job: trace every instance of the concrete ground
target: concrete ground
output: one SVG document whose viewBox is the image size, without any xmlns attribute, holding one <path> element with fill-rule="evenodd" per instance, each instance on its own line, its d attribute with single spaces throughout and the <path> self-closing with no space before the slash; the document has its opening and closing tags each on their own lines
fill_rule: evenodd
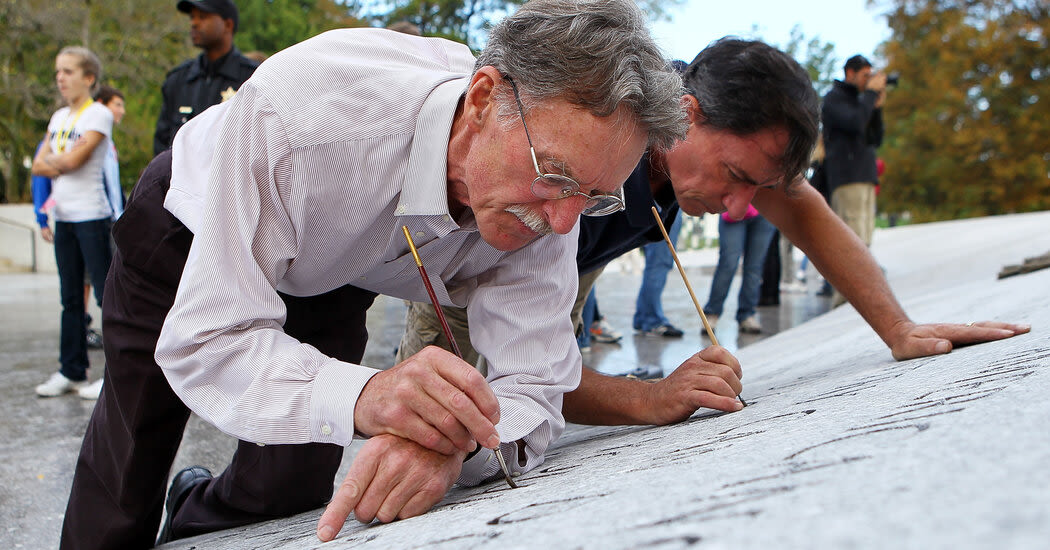
<svg viewBox="0 0 1050 550">
<path fill-rule="evenodd" d="M 441 510 L 477 507 L 476 502 L 490 502 L 496 527 L 460 533 L 443 533 L 436 513 L 374 530 L 349 524 L 336 548 L 373 540 L 377 547 L 468 544 L 539 545 L 604 546 L 634 519 L 621 517 L 621 527 L 599 537 L 583 517 L 543 534 L 533 520 L 574 502 L 568 493 L 578 494 L 582 504 L 593 504 L 595 497 L 618 493 L 613 499 L 601 499 L 603 512 L 651 506 L 650 526 L 665 525 L 659 533 L 638 527 L 641 538 L 624 538 L 613 547 L 683 547 L 712 534 L 695 534 L 685 516 L 717 517 L 720 527 L 733 530 L 769 509 L 733 509 L 734 496 L 725 490 L 707 502 L 677 499 L 675 493 L 683 472 L 671 466 L 681 462 L 682 436 L 700 444 L 712 437 L 695 420 L 713 417 L 702 412 L 678 427 L 654 429 L 571 428 L 543 471 L 522 477 L 536 490 L 511 494 L 504 506 L 491 500 L 493 487 L 454 491 Z M 57 368 L 58 312 L 57 278 L 52 275 L 0 274 L 0 411 L 0 548 L 43 548 L 56 547 L 76 454 L 93 403 L 71 396 L 39 400 L 32 389 Z M 877 233 L 873 249 L 906 305 L 916 304 L 922 320 L 968 320 L 971 315 L 995 316 L 996 308 L 978 307 L 967 298 L 1005 303 L 1020 292 L 1046 311 L 1046 273 L 1022 276 L 995 294 L 984 291 L 1001 265 L 1050 250 L 1046 227 L 1050 227 L 1050 214 L 1029 215 L 901 228 Z M 792 377 L 770 368 L 789 353 L 797 357 L 819 353 L 805 364 L 822 366 L 820 351 L 827 361 L 844 361 L 826 348 L 833 335 L 840 350 L 856 350 L 859 355 L 846 361 L 852 374 L 867 364 L 892 365 L 888 352 L 848 305 L 799 328 L 815 327 L 793 339 L 774 338 L 752 349 L 749 345 L 827 312 L 827 299 L 815 296 L 816 278 L 812 271 L 807 294 L 782 294 L 782 306 L 759 308 L 765 335 L 737 335 L 731 315 L 725 315 L 716 328 L 721 344 L 739 351 L 745 370 L 745 397 L 754 404 L 773 403 L 806 377 L 816 380 L 818 374 L 802 368 Z M 621 345 L 596 344 L 584 363 L 609 374 L 625 373 L 642 364 L 672 370 L 680 361 L 707 344 L 693 305 L 676 273 L 671 273 L 663 304 L 671 320 L 687 332 L 683 339 L 663 339 L 630 334 L 630 317 L 639 279 L 640 262 L 628 260 L 609 268 L 598 282 L 599 305 L 610 322 L 626 333 Z M 317 542 L 310 527 L 318 513 L 308 513 L 276 526 L 247 528 L 175 543 L 173 547 L 221 548 L 232 547 L 313 547 Z M 197 463 L 221 471 L 234 447 L 234 441 L 197 419 L 192 419 L 172 471 Z M 364 363 L 376 366 L 389 365 L 402 329 L 403 304 L 386 298 L 370 310 L 369 331 L 372 336 Z M 705 300 L 716 254 L 702 252 L 686 256 L 690 279 L 699 298 Z M 878 384 L 878 376 L 859 381 L 840 381 L 817 394 L 837 397 Z M 1046 520 L 1049 506 L 1045 497 L 1031 514 L 1016 516 L 1016 525 L 1045 539 L 1047 531 L 1032 530 L 1032 519 Z M 740 427 L 731 424 L 742 414 L 719 417 L 714 447 L 733 447 L 724 435 Z M 632 470 L 613 460 L 620 441 L 632 449 L 630 463 L 656 465 Z M 1012 354 L 1031 350 L 1033 339 L 1046 348 L 1046 328 L 1042 332 L 1011 343 Z M 1028 458 L 1046 457 L 1045 430 L 1042 445 L 1027 452 L 1024 440 L 1015 442 L 1010 451 Z M 944 295 L 945 290 L 979 277 L 983 286 L 967 288 L 968 295 Z M 592 465 L 587 476 L 557 475 L 583 459 Z M 743 466 L 726 466 L 736 477 L 767 474 L 749 471 L 734 451 L 732 459 Z M 872 547 L 850 539 L 836 539 L 813 532 L 813 541 Z M 959 301 L 948 313 L 929 307 L 934 297 L 941 302 Z M 759 501 L 790 491 L 773 487 L 757 495 Z M 638 449 L 633 437 L 656 441 L 648 452 Z M 1027 321 L 1014 306 L 1004 310 L 1010 320 Z M 635 492 L 616 492 L 608 483 L 623 483 Z M 734 311 L 737 278 L 725 311 Z M 627 472 L 624 479 L 609 478 L 600 472 Z M 774 419 L 778 411 L 748 407 Z M 788 461 L 784 468 L 821 466 Z M 786 435 L 798 439 L 800 426 L 792 425 Z M 522 528 L 538 536 L 534 539 L 519 538 Z M 718 543 L 739 542 L 746 531 Z M 739 435 L 760 441 L 749 428 Z M 93 352 L 93 364 L 102 365 L 101 353 Z M 816 436 L 835 431 L 818 425 Z M 774 543 L 773 533 L 754 539 Z M 830 501 L 825 513 L 835 516 L 834 502 Z M 1045 403 L 1037 390 L 1028 398 Z M 786 451 L 782 438 L 770 444 Z M 844 482 L 856 472 L 840 471 Z M 1008 499 L 1014 484 L 998 500 Z M 879 469 L 893 466 L 872 461 Z M 793 542 L 807 540 L 799 533 Z"/>
</svg>

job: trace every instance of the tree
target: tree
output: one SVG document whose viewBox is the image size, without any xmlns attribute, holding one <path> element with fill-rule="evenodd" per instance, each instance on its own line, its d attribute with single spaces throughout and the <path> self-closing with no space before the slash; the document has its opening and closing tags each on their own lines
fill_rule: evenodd
<svg viewBox="0 0 1050 550">
<path fill-rule="evenodd" d="M 892 212 L 910 211 L 917 220 L 935 220 L 1050 209 L 1050 63 L 1048 3 L 1043 0 L 895 0 L 887 16 L 892 36 L 882 47 L 890 70 L 900 72 L 900 86 L 890 91 L 885 105 L 886 141 L 879 151 L 887 166 L 879 199 L 882 210 Z"/>
<path fill-rule="evenodd" d="M 269 55 L 322 32 L 338 28 L 364 26 L 365 22 L 355 16 L 355 4 L 340 2 L 333 0 L 238 0 L 240 23 L 236 37 L 237 46 L 243 51 L 260 51 Z"/>
<path fill-rule="evenodd" d="M 367 0 L 360 3 L 363 10 L 373 14 L 372 19 L 379 25 L 384 26 L 400 21 L 407 21 L 417 25 L 425 36 L 438 36 L 465 43 L 475 49 L 482 47 L 484 38 L 492 22 L 512 11 L 522 4 L 523 0 Z M 667 7 L 681 4 L 683 0 L 637 0 L 638 4 L 652 21 L 667 19 Z"/>
<path fill-rule="evenodd" d="M 152 137 L 161 102 L 160 85 L 168 71 L 183 60 L 198 55 L 188 38 L 188 20 L 170 0 L 112 0 L 105 2 L 86 0 L 52 0 L 48 2 L 27 2 L 23 0 L 0 0 L 0 30 L 5 38 L 0 45 L 0 202 L 29 200 L 29 162 L 52 114 L 59 106 L 53 75 L 54 58 L 62 47 L 82 44 L 98 54 L 103 64 L 103 81 L 120 89 L 126 97 L 127 113 L 122 124 L 114 128 L 114 139 L 120 153 L 122 185 L 129 190 L 152 156 Z M 235 41 L 242 50 L 261 50 L 269 54 L 328 29 L 363 24 L 352 13 L 353 5 L 330 0 L 239 0 L 240 24 Z"/>
<path fill-rule="evenodd" d="M 791 29 L 788 44 L 781 49 L 786 53 L 796 59 L 808 72 L 818 95 L 822 96 L 830 89 L 839 61 L 834 55 L 834 43 L 824 42 L 817 36 L 807 39 L 797 24 Z"/>
</svg>

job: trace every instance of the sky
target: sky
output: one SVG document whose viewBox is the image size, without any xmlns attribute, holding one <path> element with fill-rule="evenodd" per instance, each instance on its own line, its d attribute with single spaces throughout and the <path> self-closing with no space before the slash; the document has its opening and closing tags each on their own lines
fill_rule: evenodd
<svg viewBox="0 0 1050 550">
<path fill-rule="evenodd" d="M 867 8 L 867 0 L 804 0 L 800 2 L 781 0 L 685 0 L 681 5 L 667 10 L 672 21 L 656 23 L 652 27 L 652 34 L 668 56 L 688 62 L 707 44 L 726 35 L 731 34 L 747 38 L 759 38 L 773 45 L 786 46 L 792 26 L 799 25 L 807 41 L 814 38 L 833 43 L 839 67 L 852 55 L 859 53 L 880 64 L 875 50 L 889 35 L 886 19 L 877 8 Z M 757 26 L 757 33 L 752 32 L 752 26 Z"/>
</svg>

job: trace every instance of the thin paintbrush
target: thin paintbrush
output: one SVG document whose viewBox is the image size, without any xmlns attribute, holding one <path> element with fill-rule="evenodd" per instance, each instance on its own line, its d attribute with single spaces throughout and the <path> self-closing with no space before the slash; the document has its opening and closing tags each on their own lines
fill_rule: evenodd
<svg viewBox="0 0 1050 550">
<path fill-rule="evenodd" d="M 445 335 L 455 353 L 460 359 L 464 358 L 454 338 L 426 272 L 407 226 L 403 226 L 403 231 L 420 274 L 430 299 L 433 305 Z M 494 452 L 505 478 L 511 488 L 517 488 L 517 486 L 511 477 L 505 461 L 498 447 Z"/>
<path fill-rule="evenodd" d="M 710 324 L 700 305 L 677 255 L 674 245 L 671 241 L 656 207 L 652 207 L 651 210 L 654 216 L 684 283 L 698 312 L 707 333 L 713 345 L 719 346 L 718 341 Z M 740 395 L 736 396 L 744 406 L 748 405 Z"/>
</svg>

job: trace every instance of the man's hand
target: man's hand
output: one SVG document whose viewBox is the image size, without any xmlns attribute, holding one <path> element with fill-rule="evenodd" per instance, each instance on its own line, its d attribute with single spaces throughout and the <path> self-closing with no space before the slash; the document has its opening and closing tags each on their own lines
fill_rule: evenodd
<svg viewBox="0 0 1050 550">
<path fill-rule="evenodd" d="M 650 385 L 647 409 L 650 415 L 646 424 L 663 425 L 683 421 L 701 407 L 731 412 L 739 411 L 744 406 L 737 398 L 743 388 L 740 381 L 742 373 L 738 360 L 727 350 L 719 346 L 710 346 L 687 360 L 666 378 Z"/>
<path fill-rule="evenodd" d="M 918 325 L 908 322 L 902 323 L 895 328 L 892 342 L 887 342 L 895 359 L 902 360 L 948 353 L 957 345 L 970 345 L 1003 339 L 1029 332 L 1031 327 L 1027 325 L 1021 325 L 999 322 L 986 321 L 967 325 L 961 324 L 924 324 Z"/>
<path fill-rule="evenodd" d="M 425 448 L 447 455 L 472 451 L 478 443 L 487 448 L 497 448 L 500 440 L 494 425 L 499 422 L 499 403 L 483 376 L 475 369 L 454 355 L 437 347 L 429 346 L 391 369 L 376 374 L 363 388 L 354 410 L 354 421 L 357 431 L 370 436 L 385 433 L 395 435 L 415 442 Z"/>
<path fill-rule="evenodd" d="M 361 523 L 368 523 L 375 519 L 385 523 L 423 514 L 440 501 L 460 474 L 466 452 L 458 452 L 448 455 L 426 449 L 411 441 L 392 435 L 380 435 L 370 439 L 356 456 L 345 479 L 319 520 L 317 535 L 322 542 L 333 540 L 352 511 Z"/>
<path fill-rule="evenodd" d="M 40 231 L 41 232 L 41 236 L 43 240 L 49 243 L 54 243 L 54 235 L 53 230 L 49 227 L 42 227 Z"/>
</svg>

